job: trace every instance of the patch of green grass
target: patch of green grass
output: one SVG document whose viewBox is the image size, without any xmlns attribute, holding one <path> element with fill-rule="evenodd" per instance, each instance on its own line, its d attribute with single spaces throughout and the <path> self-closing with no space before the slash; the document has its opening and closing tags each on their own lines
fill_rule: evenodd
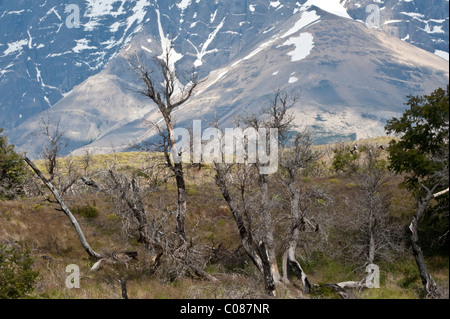
<svg viewBox="0 0 450 319">
<path fill-rule="evenodd" d="M 186 188 L 186 192 L 187 196 L 194 196 L 198 194 L 199 193 L 195 186 L 191 185 L 188 185 Z"/>
<path fill-rule="evenodd" d="M 99 210 L 95 204 L 95 201 L 92 206 L 88 204 L 84 205 L 83 206 L 77 205 L 70 210 L 75 214 L 77 214 L 90 219 L 96 218 L 99 214 Z"/>
<path fill-rule="evenodd" d="M 107 217 L 108 222 L 109 221 L 116 222 L 120 219 L 119 218 L 116 214 L 109 214 Z"/>
<path fill-rule="evenodd" d="M 353 271 L 354 267 L 344 265 L 337 261 L 332 259 L 324 254 L 320 253 L 313 253 L 312 259 L 311 257 L 309 261 L 304 262 L 300 261 L 304 269 L 307 274 L 311 274 L 316 277 L 316 281 L 322 284 L 329 283 L 335 283 L 344 281 L 359 280 L 355 276 Z"/>
<path fill-rule="evenodd" d="M 358 185 L 355 183 L 347 183 L 345 186 L 345 188 L 349 189 L 353 189 L 358 188 Z"/>
<path fill-rule="evenodd" d="M 414 293 L 414 290 L 409 290 L 399 289 L 394 287 L 392 288 L 388 288 L 382 287 L 378 289 L 368 289 L 363 292 L 361 296 L 361 298 L 368 299 L 417 299 L 417 293 Z"/>
</svg>

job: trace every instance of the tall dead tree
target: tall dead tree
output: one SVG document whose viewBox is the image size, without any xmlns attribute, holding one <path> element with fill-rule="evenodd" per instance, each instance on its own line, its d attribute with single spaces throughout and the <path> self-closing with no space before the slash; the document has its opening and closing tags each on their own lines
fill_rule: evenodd
<svg viewBox="0 0 450 319">
<path fill-rule="evenodd" d="M 151 70 L 147 69 L 137 54 L 128 60 L 129 63 L 144 85 L 144 89 L 137 92 L 147 97 L 156 104 L 164 120 L 168 133 L 168 146 L 173 150 L 175 149 L 176 139 L 174 132 L 174 126 L 173 111 L 188 101 L 192 96 L 196 88 L 200 82 L 193 71 L 188 80 L 186 85 L 182 85 L 178 80 L 172 56 L 174 51 L 172 44 L 167 48 L 163 48 L 163 53 L 161 57 L 155 58 L 156 70 Z M 167 163 L 173 172 L 175 176 L 177 187 L 177 221 L 176 232 L 180 237 L 182 241 L 186 241 L 185 218 L 187 210 L 186 193 L 186 187 L 183 169 L 183 165 L 181 161 L 173 162 L 168 156 Z M 163 85 L 159 84 L 161 78 Z"/>
<path fill-rule="evenodd" d="M 313 227 L 315 231 L 317 226 L 310 222 L 306 214 L 306 208 L 302 207 L 302 200 L 307 196 L 298 182 L 306 170 L 316 163 L 320 156 L 318 152 L 314 150 L 310 133 L 306 131 L 296 134 L 292 147 L 287 147 L 282 150 L 280 156 L 280 166 L 282 170 L 280 179 L 289 194 L 290 212 L 290 222 L 287 231 L 287 245 L 282 259 L 283 275 L 283 282 L 289 283 L 288 274 L 288 267 L 302 281 L 303 291 L 307 295 L 311 290 L 312 286 L 308 278 L 297 259 L 296 254 L 299 238 L 300 231 L 306 227 Z"/>
<path fill-rule="evenodd" d="M 41 132 L 37 133 L 45 136 L 46 142 L 43 148 L 44 163 L 49 177 L 48 179 L 35 164 L 26 156 L 24 156 L 24 160 L 30 167 L 44 184 L 50 191 L 56 201 L 46 197 L 49 202 L 58 204 L 60 206 L 61 210 L 69 219 L 72 225 L 75 229 L 79 238 L 81 244 L 90 257 L 97 259 L 101 259 L 103 257 L 99 253 L 95 252 L 89 244 L 77 220 L 65 203 L 63 199 L 64 194 L 75 182 L 79 178 L 79 174 L 73 173 L 73 162 L 69 166 L 69 171 L 64 175 L 67 175 L 63 182 L 62 174 L 59 171 L 59 165 L 58 158 L 60 155 L 62 150 L 67 144 L 64 134 L 60 129 L 59 125 L 60 121 L 59 120 L 53 129 L 49 116 L 47 122 L 43 117 L 40 121 L 40 126 Z M 55 180 L 59 183 L 58 187 L 55 187 L 53 183 Z"/>
<path fill-rule="evenodd" d="M 387 170 L 387 162 L 382 159 L 383 151 L 373 145 L 367 145 L 361 152 L 361 157 L 355 177 L 358 183 L 357 198 L 351 201 L 358 212 L 358 217 L 355 222 L 360 229 L 362 236 L 361 240 L 362 244 L 360 253 L 366 257 L 363 266 L 374 264 L 378 260 L 389 260 L 392 253 L 401 250 L 401 241 L 399 227 L 390 220 L 389 209 L 391 199 L 391 195 L 386 189 L 385 184 L 392 178 L 392 174 Z"/>
<path fill-rule="evenodd" d="M 297 101 L 296 97 L 292 98 L 285 92 L 278 90 L 274 94 L 273 98 L 270 102 L 269 107 L 263 110 L 262 114 L 251 114 L 239 119 L 245 126 L 256 130 L 263 129 L 269 130 L 276 129 L 278 134 L 278 146 L 281 146 L 285 140 L 294 117 L 287 113 L 289 108 L 293 106 Z M 274 230 L 274 223 L 272 217 L 270 208 L 269 187 L 269 175 L 262 173 L 263 164 L 258 156 L 255 165 L 255 169 L 257 177 L 258 185 L 260 192 L 260 211 L 263 234 L 263 246 L 259 245 L 260 249 L 265 248 L 267 252 L 261 252 L 261 258 L 267 254 L 267 260 L 270 264 L 270 274 L 272 278 L 268 279 L 277 282 L 281 282 L 281 277 L 280 272 L 278 267 L 275 249 Z M 262 137 L 264 142 L 270 139 L 269 134 L 266 130 L 267 135 Z M 267 148 L 267 145 L 262 146 Z M 271 149 L 270 152 L 275 151 Z"/>
<path fill-rule="evenodd" d="M 29 158 L 25 156 L 24 159 L 25 161 L 31 168 L 46 186 L 51 192 L 64 213 L 69 219 L 71 223 L 75 229 L 79 238 L 81 244 L 90 257 L 97 259 L 101 259 L 103 256 L 94 251 L 87 241 L 83 232 L 77 220 L 72 213 L 65 203 L 60 193 L 53 185 L 36 166 Z"/>
<path fill-rule="evenodd" d="M 263 169 L 266 164 L 257 155 L 255 163 L 248 163 L 247 159 L 245 163 L 227 164 L 224 157 L 221 163 L 215 163 L 216 177 L 216 183 L 229 207 L 238 228 L 242 244 L 248 256 L 263 276 L 267 294 L 274 296 L 276 284 L 281 282 L 281 277 L 277 261 L 275 235 L 275 222 L 272 216 L 273 203 L 270 194 L 269 175 Z M 278 133 L 278 142 L 285 140 L 292 118 L 287 112 L 288 108 L 295 103 L 296 99 L 290 99 L 287 94 L 279 90 L 275 92 L 275 96 L 268 108 L 263 110 L 261 114 L 245 116 L 237 119 L 238 124 L 258 132 L 261 141 L 267 141 L 269 136 L 269 129 L 275 129 Z M 249 138 L 239 143 L 249 150 Z M 262 145 L 258 143 L 258 147 L 265 147 L 269 145 Z M 264 131 L 259 129 L 265 129 L 266 136 L 262 136 Z M 277 151 L 270 148 L 270 152 Z"/>
<path fill-rule="evenodd" d="M 148 175 L 144 174 L 140 177 L 135 175 L 130 176 L 125 173 L 113 168 L 96 175 L 102 180 L 97 182 L 87 176 L 83 178 L 84 183 L 89 186 L 108 195 L 116 207 L 116 211 L 122 222 L 123 230 L 127 235 L 135 237 L 137 232 L 138 237 L 138 241 L 142 243 L 151 256 L 150 261 L 152 265 L 151 272 L 162 271 L 160 266 L 164 263 L 171 271 L 176 271 L 178 276 L 183 276 L 187 270 L 206 280 L 213 281 L 217 280 L 215 277 L 207 273 L 204 269 L 206 263 L 203 256 L 192 242 L 179 245 L 178 234 L 174 234 L 173 229 L 170 229 L 168 221 L 170 217 L 170 213 L 164 214 L 152 214 L 144 202 L 143 197 L 154 191 L 153 185 L 148 183 Z M 159 164 L 157 161 L 152 168 L 148 168 L 148 172 L 151 176 L 153 170 L 159 171 Z M 101 262 L 94 268 L 99 268 Z"/>
<path fill-rule="evenodd" d="M 434 185 L 432 189 L 430 189 L 422 184 L 421 187 L 423 191 L 423 195 L 419 195 L 416 212 L 408 228 L 410 240 L 412 247 L 413 255 L 419 270 L 420 275 L 427 297 L 432 298 L 439 297 L 439 294 L 436 283 L 428 269 L 423 252 L 420 245 L 418 232 L 419 224 L 431 201 L 449 192 L 449 188 L 443 191 L 435 193 L 440 185 Z"/>
</svg>

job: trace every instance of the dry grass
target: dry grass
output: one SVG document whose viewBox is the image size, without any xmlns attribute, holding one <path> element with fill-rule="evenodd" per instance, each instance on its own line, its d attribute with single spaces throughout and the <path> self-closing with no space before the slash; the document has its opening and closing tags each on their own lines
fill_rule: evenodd
<svg viewBox="0 0 450 319">
<path fill-rule="evenodd" d="M 94 262 L 88 258 L 66 216 L 53 205 L 38 198 L 15 201 L 0 201 L 0 242 L 16 241 L 30 248 L 35 259 L 35 268 L 41 272 L 33 297 L 42 298 L 81 298 L 86 299 L 121 298 L 119 281 L 120 277 L 128 277 L 128 291 L 130 298 L 145 299 L 235 298 L 239 299 L 264 297 L 264 285 L 261 278 L 243 255 L 236 226 L 229 210 L 213 180 L 211 168 L 207 166 L 200 170 L 194 167 L 187 170 L 188 200 L 187 232 L 195 244 L 224 249 L 221 255 L 207 265 L 207 270 L 220 280 L 216 283 L 204 282 L 190 275 L 174 281 L 152 275 L 145 266 L 145 253 L 137 241 L 122 234 L 120 222 L 115 216 L 110 202 L 106 198 L 90 192 L 68 199 L 69 207 L 75 203 L 88 204 L 96 203 L 100 215 L 92 219 L 76 216 L 91 246 L 100 253 L 106 253 L 138 249 L 141 257 L 137 263 L 129 265 L 128 269 L 120 266 L 105 268 L 97 272 L 89 271 Z M 384 272 L 381 289 L 368 290 L 355 297 L 366 298 L 419 298 L 420 279 L 415 277 L 413 260 L 410 256 L 388 265 L 383 265 Z M 302 250 L 307 258 L 302 261 L 313 283 L 333 282 L 358 278 L 352 272 L 352 266 L 342 264 L 336 260 L 322 259 L 313 260 L 310 252 Z M 308 177 L 305 183 L 326 188 L 336 200 L 332 210 L 345 213 L 346 207 L 341 199 L 353 196 L 355 191 L 354 182 L 350 177 L 326 175 Z M 406 224 L 414 208 L 414 201 L 406 191 L 398 188 L 400 177 L 389 182 L 386 186 L 393 195 L 391 214 L 400 224 Z M 163 210 L 169 212 L 175 210 L 176 189 L 173 180 L 156 191 L 143 198 L 149 214 L 158 214 Z M 142 153 L 121 153 L 109 155 L 94 155 L 91 170 L 102 169 L 115 163 L 126 169 L 143 167 L 146 155 Z M 442 287 L 448 292 L 449 270 L 447 257 L 446 262 L 438 256 L 430 258 L 431 270 Z M 68 264 L 77 264 L 81 271 L 81 289 L 69 289 L 65 287 L 66 274 L 65 269 Z M 278 287 L 277 291 L 279 298 L 306 298 L 301 294 L 300 284 L 296 281 L 296 286 Z M 386 146 L 390 139 L 382 138 L 371 142 Z M 81 165 L 81 158 L 73 158 L 77 165 Z M 335 250 L 339 248 L 331 245 L 328 249 Z M 283 239 L 283 232 L 277 238 Z M 274 195 L 279 195 L 275 189 Z"/>
</svg>

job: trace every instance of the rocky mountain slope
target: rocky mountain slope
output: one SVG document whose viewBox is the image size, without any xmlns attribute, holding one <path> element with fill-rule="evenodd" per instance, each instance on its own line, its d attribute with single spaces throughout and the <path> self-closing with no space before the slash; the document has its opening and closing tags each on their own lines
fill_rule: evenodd
<svg viewBox="0 0 450 319">
<path fill-rule="evenodd" d="M 187 71 L 195 67 L 200 77 L 207 78 L 189 104 L 177 114 L 178 124 L 189 126 L 193 119 L 211 120 L 215 112 L 226 126 L 233 116 L 244 110 L 253 111 L 264 104 L 275 89 L 281 88 L 302 96 L 295 112 L 299 115 L 299 125 L 312 125 L 321 140 L 363 137 L 381 134 L 384 120 L 402 111 L 406 95 L 427 93 L 448 82 L 448 28 L 448 1 L 419 2 L 415 1 L 301 1 L 234 0 L 220 1 L 187 0 L 175 1 L 127 1 L 103 0 L 79 1 L 81 28 L 67 28 L 65 6 L 55 1 L 34 1 L 32 8 L 26 8 L 25 1 L 3 1 L 0 5 L 0 25 L 5 32 L 0 43 L 0 108 L 2 112 L 0 125 L 7 128 L 11 141 L 32 154 L 37 154 L 40 144 L 32 133 L 38 130 L 37 120 L 47 112 L 54 120 L 59 119 L 70 140 L 70 151 L 85 147 L 100 152 L 126 148 L 129 143 L 148 139 L 153 133 L 142 119 L 155 120 L 159 117 L 151 103 L 128 90 L 137 84 L 125 61 L 131 52 L 140 51 L 148 58 L 159 55 L 170 39 L 174 37 L 174 61 L 178 70 Z M 373 17 L 379 12 L 379 21 Z"/>
</svg>

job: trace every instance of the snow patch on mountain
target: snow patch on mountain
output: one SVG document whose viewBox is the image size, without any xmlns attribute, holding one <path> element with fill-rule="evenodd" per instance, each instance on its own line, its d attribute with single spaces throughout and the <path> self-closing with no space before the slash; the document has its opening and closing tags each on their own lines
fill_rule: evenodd
<svg viewBox="0 0 450 319">
<path fill-rule="evenodd" d="M 298 82 L 299 79 L 297 78 L 299 77 L 291 76 L 289 79 L 288 83 L 291 84 Z"/>
<path fill-rule="evenodd" d="M 237 61 L 232 64 L 232 67 L 236 66 L 242 62 L 242 61 L 251 59 L 253 57 L 266 48 L 273 44 L 277 39 L 278 38 L 274 38 L 270 40 L 266 42 L 265 42 L 259 46 L 249 54 L 243 58 Z"/>
<path fill-rule="evenodd" d="M 128 31 L 131 27 L 135 23 L 139 25 L 143 20 L 146 15 L 146 10 L 144 9 L 148 6 L 150 6 L 150 2 L 147 0 L 138 0 L 134 8 L 132 10 L 134 14 L 127 19 L 127 26 L 126 31 Z M 140 26 L 136 32 L 137 32 L 141 29 Z"/>
<path fill-rule="evenodd" d="M 449 53 L 441 50 L 437 50 L 436 49 L 435 54 L 439 56 L 447 61 L 449 61 Z"/>
<path fill-rule="evenodd" d="M 271 7 L 277 8 L 282 4 L 278 1 L 271 1 L 270 4 Z"/>
<path fill-rule="evenodd" d="M 89 46 L 89 44 L 90 40 L 86 39 L 81 39 L 79 40 L 75 40 L 76 44 L 77 43 L 75 47 L 71 50 L 76 53 L 79 53 L 84 50 L 93 50 L 98 48 L 94 46 Z"/>
<path fill-rule="evenodd" d="M 87 4 L 88 2 L 86 17 L 95 18 L 104 16 L 109 15 L 116 17 L 125 13 L 123 9 L 123 5 L 126 0 L 86 0 Z M 117 11 L 114 11 L 114 4 L 121 1 L 121 4 Z"/>
<path fill-rule="evenodd" d="M 203 57 L 207 54 L 209 54 L 217 52 L 217 49 L 207 50 L 211 43 L 216 37 L 218 32 L 220 31 L 224 24 L 226 17 L 225 17 L 212 33 L 210 33 L 207 40 L 202 44 L 200 52 L 197 48 L 188 38 L 187 41 L 193 46 L 197 53 L 197 59 L 194 63 L 195 68 L 196 67 L 200 67 L 203 63 Z"/>
<path fill-rule="evenodd" d="M 315 6 L 323 10 L 338 16 L 345 18 L 352 19 L 343 5 L 342 5 L 340 0 L 309 0 L 303 5 L 306 7 Z"/>
<path fill-rule="evenodd" d="M 21 51 L 23 46 L 25 46 L 30 42 L 26 39 L 24 39 L 22 40 L 16 41 L 11 43 L 7 43 L 8 47 L 4 52 L 4 56 L 6 56 Z"/>
<path fill-rule="evenodd" d="M 303 11 L 301 14 L 300 19 L 296 22 L 294 26 L 281 36 L 283 37 L 281 38 L 285 38 L 296 33 L 305 27 L 312 24 L 312 23 L 316 23 L 319 22 L 320 16 L 317 15 L 316 11 L 312 10 L 313 11 Z"/>
<path fill-rule="evenodd" d="M 180 8 L 181 11 L 185 11 L 189 6 L 191 4 L 192 0 L 182 0 L 181 2 L 177 4 L 177 7 Z"/>
<path fill-rule="evenodd" d="M 280 46 L 289 46 L 294 45 L 296 49 L 286 54 L 292 57 L 291 58 L 292 62 L 300 61 L 306 58 L 311 52 L 314 47 L 314 38 L 312 34 L 308 33 L 302 33 L 297 37 L 291 37 Z"/>
</svg>

